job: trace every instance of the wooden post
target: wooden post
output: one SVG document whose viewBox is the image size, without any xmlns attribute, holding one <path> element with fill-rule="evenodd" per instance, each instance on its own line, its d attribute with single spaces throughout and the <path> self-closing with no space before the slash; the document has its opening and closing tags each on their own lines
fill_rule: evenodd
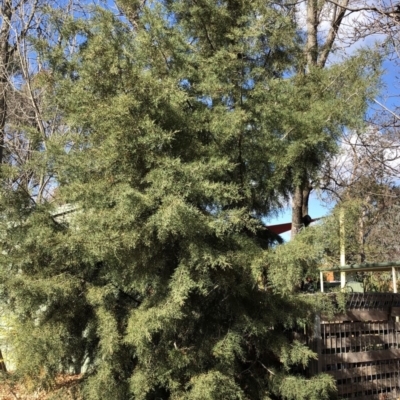
<svg viewBox="0 0 400 400">
<path fill-rule="evenodd" d="M 318 356 L 318 360 L 317 371 L 318 374 L 322 372 L 322 352 L 321 323 L 321 318 L 319 314 L 318 313 L 315 317 L 313 338 L 314 342 L 315 349 Z"/>
<path fill-rule="evenodd" d="M 393 293 L 397 293 L 397 272 L 395 267 L 392 267 L 392 272 L 393 288 Z"/>
<path fill-rule="evenodd" d="M 320 271 L 320 285 L 321 291 L 323 294 L 324 290 L 324 276 L 322 271 Z"/>
<path fill-rule="evenodd" d="M 346 284 L 346 272 L 342 271 L 341 270 L 340 276 L 340 280 L 341 284 L 340 285 L 342 289 L 345 288 Z"/>
<path fill-rule="evenodd" d="M 393 293 L 397 293 L 397 271 L 395 267 L 392 267 L 392 271 L 393 289 Z M 397 322 L 399 322 L 399 318 L 397 315 L 395 318 L 396 323 Z"/>
</svg>

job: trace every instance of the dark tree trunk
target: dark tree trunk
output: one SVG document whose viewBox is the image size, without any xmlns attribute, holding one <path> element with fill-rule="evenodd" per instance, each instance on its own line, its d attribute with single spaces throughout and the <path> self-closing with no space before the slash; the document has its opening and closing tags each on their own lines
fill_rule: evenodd
<svg viewBox="0 0 400 400">
<path fill-rule="evenodd" d="M 304 178 L 302 185 L 296 186 L 293 196 L 292 205 L 292 222 L 291 239 L 295 236 L 303 226 L 303 217 L 309 214 L 308 206 L 309 202 L 309 197 L 312 190 L 312 186 L 309 182 L 307 178 Z"/>
<path fill-rule="evenodd" d="M 291 238 L 293 239 L 296 234 L 298 233 L 302 226 L 303 208 L 303 190 L 302 186 L 298 185 L 300 186 L 296 186 L 294 192 L 292 202 L 292 223 Z"/>
<path fill-rule="evenodd" d="M 5 372 L 7 372 L 7 370 L 3 357 L 1 350 L 0 351 L 0 371 Z"/>
<path fill-rule="evenodd" d="M 310 194 L 313 188 L 311 184 L 307 181 L 303 189 L 303 196 L 302 203 L 303 201 L 302 208 L 302 216 L 309 215 L 309 209 L 308 204 L 309 206 L 309 200 Z"/>
<path fill-rule="evenodd" d="M 1 11 L 2 17 L 2 23 L 0 31 L 0 164 L 3 164 L 4 152 L 5 129 L 7 113 L 7 104 L 6 97 L 8 81 L 8 67 L 10 52 L 10 46 L 9 42 L 11 25 L 12 11 L 12 5 L 11 0 L 4 0 Z"/>
</svg>

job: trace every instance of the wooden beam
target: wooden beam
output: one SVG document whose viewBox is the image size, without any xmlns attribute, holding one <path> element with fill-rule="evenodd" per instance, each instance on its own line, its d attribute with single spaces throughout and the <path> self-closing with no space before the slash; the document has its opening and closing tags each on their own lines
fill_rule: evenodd
<svg viewBox="0 0 400 400">
<path fill-rule="evenodd" d="M 320 285 L 321 291 L 323 294 L 324 290 L 324 275 L 322 271 L 320 271 Z"/>
<path fill-rule="evenodd" d="M 395 267 L 393 265 L 392 270 L 393 287 L 393 293 L 397 293 L 397 272 Z"/>
<path fill-rule="evenodd" d="M 344 271 L 348 272 L 355 271 L 353 272 L 368 271 L 391 271 L 393 267 L 400 267 L 400 261 L 391 261 L 393 262 L 377 263 L 367 263 L 347 265 L 343 265 L 328 267 L 321 268 L 321 271 L 325 272 L 332 271 L 338 271 L 336 272 Z"/>
</svg>

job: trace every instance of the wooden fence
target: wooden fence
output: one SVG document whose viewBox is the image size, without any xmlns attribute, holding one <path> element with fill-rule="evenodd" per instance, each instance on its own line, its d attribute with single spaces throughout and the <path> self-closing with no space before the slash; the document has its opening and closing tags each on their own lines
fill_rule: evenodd
<svg viewBox="0 0 400 400">
<path fill-rule="evenodd" d="M 311 375 L 322 372 L 332 375 L 337 382 L 338 396 L 343 399 L 373 400 L 400 400 L 400 322 L 396 321 L 400 315 L 400 294 L 394 293 L 350 293 L 347 298 L 345 314 L 335 315 L 334 320 L 328 320 L 323 317 L 317 317 L 315 324 L 313 338 L 310 344 L 318 354 L 318 361 L 310 366 Z"/>
</svg>

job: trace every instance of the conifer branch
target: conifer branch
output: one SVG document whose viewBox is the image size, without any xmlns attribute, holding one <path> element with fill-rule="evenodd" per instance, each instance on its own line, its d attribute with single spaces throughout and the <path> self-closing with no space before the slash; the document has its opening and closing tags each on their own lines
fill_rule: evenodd
<svg viewBox="0 0 400 400">
<path fill-rule="evenodd" d="M 276 375 L 272 370 L 268 368 L 260 361 L 258 361 L 261 366 L 268 372 L 272 375 L 274 376 Z"/>
</svg>

